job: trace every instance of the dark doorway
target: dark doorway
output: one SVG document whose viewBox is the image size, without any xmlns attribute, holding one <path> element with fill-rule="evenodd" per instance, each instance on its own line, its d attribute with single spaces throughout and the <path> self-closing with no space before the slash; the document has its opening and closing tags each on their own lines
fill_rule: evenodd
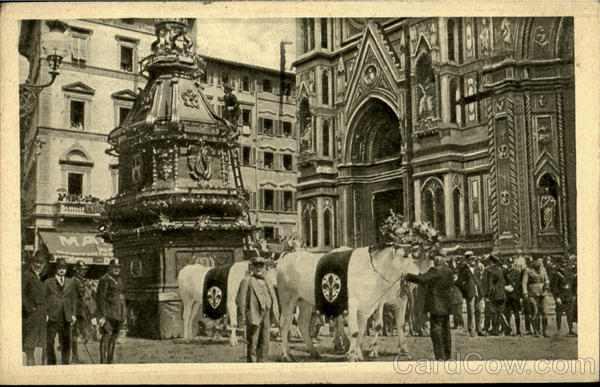
<svg viewBox="0 0 600 387">
<path fill-rule="evenodd" d="M 380 227 L 382 223 L 389 214 L 390 209 L 399 214 L 404 215 L 403 200 L 403 189 L 395 189 L 387 191 L 375 193 L 373 196 L 373 203 L 374 225 L 376 232 L 376 242 L 381 242 L 383 239 L 380 231 Z"/>
</svg>

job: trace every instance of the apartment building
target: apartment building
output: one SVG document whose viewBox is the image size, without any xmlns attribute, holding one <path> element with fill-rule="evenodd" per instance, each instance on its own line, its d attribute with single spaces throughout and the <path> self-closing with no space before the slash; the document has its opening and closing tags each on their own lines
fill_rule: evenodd
<svg viewBox="0 0 600 387">
<path fill-rule="evenodd" d="M 70 26 L 70 52 L 63 60 L 59 75 L 53 84 L 42 91 L 30 125 L 22 129 L 22 172 L 21 176 L 22 240 L 24 250 L 36 251 L 40 248 L 48 248 L 54 257 L 63 256 L 71 263 L 80 258 L 90 264 L 105 264 L 110 255 L 105 244 L 95 236 L 101 214 L 102 202 L 116 195 L 119 185 L 117 158 L 107 153 L 107 134 L 125 119 L 146 80 L 140 73 L 139 61 L 150 54 L 150 48 L 155 39 L 155 19 L 86 19 L 82 20 L 62 20 Z M 206 67 L 201 83 L 215 110 L 221 114 L 223 102 L 223 85 L 230 84 L 239 101 L 242 112 L 240 117 L 242 174 L 245 188 L 251 192 L 251 214 L 253 223 L 262 228 L 262 234 L 271 241 L 276 241 L 277 237 L 294 234 L 296 228 L 295 185 L 297 178 L 297 151 L 294 88 L 295 78 L 292 73 L 281 74 L 276 70 L 204 56 Z M 36 20 L 20 30 L 20 46 L 39 45 L 48 31 L 47 23 Z M 35 56 L 29 56 L 30 70 L 41 83 L 49 76 L 47 63 Z M 195 19 L 187 19 L 189 35 L 195 37 Z M 30 53 L 36 50 L 21 50 Z"/>
</svg>

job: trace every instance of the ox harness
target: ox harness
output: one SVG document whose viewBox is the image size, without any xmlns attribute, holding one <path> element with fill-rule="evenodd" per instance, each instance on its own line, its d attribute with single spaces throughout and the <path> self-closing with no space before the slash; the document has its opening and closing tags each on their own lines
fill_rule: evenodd
<svg viewBox="0 0 600 387">
<path fill-rule="evenodd" d="M 351 255 L 355 250 L 347 250 L 347 251 L 327 253 L 320 258 L 316 268 L 315 279 L 315 308 L 327 317 L 336 317 L 342 314 L 348 307 L 348 267 Z"/>
<path fill-rule="evenodd" d="M 229 273 L 233 264 L 228 264 L 210 269 L 206 274 L 203 287 L 203 302 L 202 309 L 204 314 L 208 317 L 215 320 L 220 318 L 227 313 L 227 288 Z"/>
</svg>

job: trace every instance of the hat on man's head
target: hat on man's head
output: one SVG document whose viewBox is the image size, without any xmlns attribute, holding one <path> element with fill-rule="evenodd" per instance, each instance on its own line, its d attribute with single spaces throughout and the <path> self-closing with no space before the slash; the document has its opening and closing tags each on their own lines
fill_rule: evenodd
<svg viewBox="0 0 600 387">
<path fill-rule="evenodd" d="M 500 263 L 500 259 L 494 255 L 492 254 L 490 254 L 488 258 L 491 262 L 498 263 Z"/>
<path fill-rule="evenodd" d="M 57 258 L 56 264 L 57 268 L 67 268 L 67 264 L 64 258 L 59 258 L 58 260 Z"/>
<path fill-rule="evenodd" d="M 77 270 L 82 269 L 87 269 L 87 267 L 82 260 L 78 260 L 75 265 L 75 269 Z"/>
<path fill-rule="evenodd" d="M 465 250 L 464 257 L 469 257 L 474 255 L 474 252 L 470 250 L 466 251 Z"/>
<path fill-rule="evenodd" d="M 119 259 L 117 258 L 112 258 L 109 263 L 109 267 L 120 267 Z"/>
<path fill-rule="evenodd" d="M 224 91 L 230 91 L 234 90 L 228 85 L 225 85 L 224 87 Z"/>
<path fill-rule="evenodd" d="M 34 255 L 29 258 L 32 263 L 46 263 L 46 255 L 42 250 L 38 250 Z"/>
</svg>

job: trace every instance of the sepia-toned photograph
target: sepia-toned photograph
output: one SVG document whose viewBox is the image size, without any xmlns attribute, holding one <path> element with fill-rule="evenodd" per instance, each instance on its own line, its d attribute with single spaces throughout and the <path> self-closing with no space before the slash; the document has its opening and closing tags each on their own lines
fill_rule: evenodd
<svg viewBox="0 0 600 387">
<path fill-rule="evenodd" d="M 76 372 L 84 366 L 172 363 L 270 363 L 271 367 L 305 363 L 376 363 L 399 375 L 416 375 L 431 364 L 481 364 L 480 372 L 493 374 L 489 361 L 508 367 L 508 362 L 546 362 L 551 374 L 567 367 L 570 375 L 598 376 L 596 358 L 581 359 L 580 341 L 599 334 L 580 330 L 582 275 L 577 236 L 581 228 L 579 164 L 576 123 L 576 17 L 569 15 L 479 15 L 372 17 L 365 10 L 362 17 L 334 17 L 330 12 L 292 17 L 202 17 L 200 12 L 181 13 L 186 17 L 141 18 L 133 11 L 124 18 L 51 16 L 32 18 L 22 14 L 15 28 L 18 57 L 18 117 L 12 126 L 20 158 L 15 164 L 16 206 L 20 250 L 12 253 L 15 298 L 20 297 L 21 319 L 15 313 L 13 334 L 21 338 L 21 366 L 69 365 Z"/>
</svg>

